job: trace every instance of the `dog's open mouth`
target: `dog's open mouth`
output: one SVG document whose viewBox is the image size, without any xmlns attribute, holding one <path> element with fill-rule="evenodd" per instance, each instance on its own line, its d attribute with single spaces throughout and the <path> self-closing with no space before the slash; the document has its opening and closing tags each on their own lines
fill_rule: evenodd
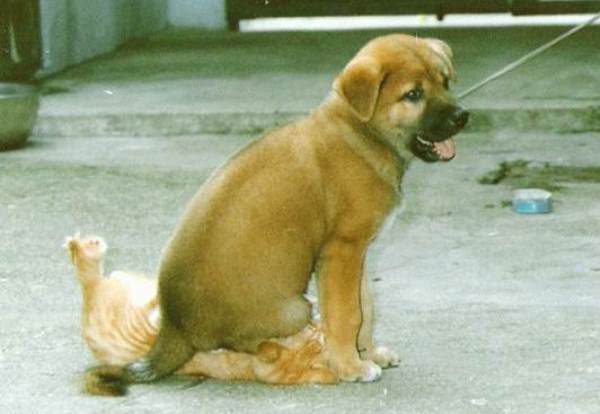
<svg viewBox="0 0 600 414">
<path fill-rule="evenodd" d="M 414 145 L 415 154 L 426 161 L 451 161 L 456 155 L 456 145 L 453 137 L 451 137 L 441 141 L 435 141 L 427 139 L 420 135 L 416 135 L 413 141 Z"/>
<path fill-rule="evenodd" d="M 432 151 L 440 160 L 444 161 L 448 161 L 454 158 L 456 154 L 456 145 L 454 139 L 451 137 L 439 142 L 433 142 L 425 139 L 418 135 L 417 134 L 416 138 L 420 143 Z"/>
</svg>

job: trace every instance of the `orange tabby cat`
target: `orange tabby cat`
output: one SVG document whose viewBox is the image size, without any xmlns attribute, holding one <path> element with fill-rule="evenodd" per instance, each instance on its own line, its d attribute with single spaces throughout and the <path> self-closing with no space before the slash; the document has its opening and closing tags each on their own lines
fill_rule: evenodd
<svg viewBox="0 0 600 414">
<path fill-rule="evenodd" d="M 118 271 L 112 273 L 107 278 L 103 274 L 103 260 L 107 247 L 105 242 L 98 237 L 81 238 L 77 235 L 66 239 L 65 247 L 75 268 L 76 274 L 81 285 L 83 297 L 82 316 L 82 332 L 83 338 L 97 360 L 104 364 L 122 366 L 143 356 L 150 348 L 157 334 L 160 317 L 156 281 L 140 275 Z M 290 337 L 265 341 L 259 345 L 257 355 L 223 350 L 197 353 L 177 374 L 203 376 L 227 380 L 252 380 L 277 384 L 334 383 L 339 380 L 334 372 L 326 366 L 323 354 L 323 336 L 318 326 L 308 325 L 304 330 Z"/>
</svg>

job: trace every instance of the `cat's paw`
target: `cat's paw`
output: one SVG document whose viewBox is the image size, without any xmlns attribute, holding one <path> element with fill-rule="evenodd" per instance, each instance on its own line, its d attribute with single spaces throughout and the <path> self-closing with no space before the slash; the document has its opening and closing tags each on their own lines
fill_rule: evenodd
<svg viewBox="0 0 600 414">
<path fill-rule="evenodd" d="M 68 254 L 70 259 L 74 262 L 78 255 L 80 244 L 79 246 L 80 238 L 79 232 L 72 236 L 67 236 L 64 243 L 62 247 L 66 250 Z"/>
<path fill-rule="evenodd" d="M 102 259 L 107 249 L 107 245 L 103 239 L 98 237 L 90 237 L 82 238 L 78 233 L 73 236 L 67 237 L 63 246 L 67 251 L 72 261 L 79 259 L 96 260 Z"/>
<path fill-rule="evenodd" d="M 105 241 L 101 238 L 97 237 L 86 237 L 81 242 L 81 248 L 83 253 L 87 258 L 92 259 L 101 259 L 104 255 L 107 249 L 107 245 Z"/>
</svg>

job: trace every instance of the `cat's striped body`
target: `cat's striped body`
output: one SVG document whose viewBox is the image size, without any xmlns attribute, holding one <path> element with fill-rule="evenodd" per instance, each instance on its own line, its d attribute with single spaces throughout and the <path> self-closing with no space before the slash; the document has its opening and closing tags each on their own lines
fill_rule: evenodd
<svg viewBox="0 0 600 414">
<path fill-rule="evenodd" d="M 82 336 L 96 359 L 103 364 L 114 366 L 123 366 L 136 360 L 145 355 L 151 347 L 156 337 L 160 321 L 160 309 L 157 297 L 157 282 L 141 275 L 117 271 L 107 277 L 103 276 L 103 260 L 106 250 L 106 244 L 101 238 L 81 238 L 77 235 L 67 238 L 65 246 L 75 267 L 75 271 L 82 289 Z M 327 383 L 337 382 L 337 377 L 325 364 L 323 353 L 323 335 L 317 325 L 308 325 L 305 329 L 291 337 L 266 341 L 259 345 L 258 354 L 251 354 L 222 350 L 198 353 L 177 372 L 186 375 L 204 376 L 227 380 L 251 380 L 280 384 Z"/>
</svg>

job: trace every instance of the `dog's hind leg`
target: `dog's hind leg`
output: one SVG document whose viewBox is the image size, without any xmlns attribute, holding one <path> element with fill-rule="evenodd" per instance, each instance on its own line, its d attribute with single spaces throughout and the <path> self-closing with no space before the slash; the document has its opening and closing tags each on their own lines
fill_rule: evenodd
<svg viewBox="0 0 600 414">
<path fill-rule="evenodd" d="M 302 294 L 298 296 L 290 298 L 269 304 L 263 304 L 263 312 L 250 312 L 254 315 L 254 319 L 250 327 L 252 335 L 246 334 L 244 329 L 239 330 L 236 337 L 228 340 L 226 346 L 239 352 L 246 352 L 255 353 L 259 344 L 264 341 L 273 338 L 283 338 L 296 334 L 306 327 L 311 321 L 311 305 Z M 260 332 L 258 336 L 255 333 Z"/>
</svg>

